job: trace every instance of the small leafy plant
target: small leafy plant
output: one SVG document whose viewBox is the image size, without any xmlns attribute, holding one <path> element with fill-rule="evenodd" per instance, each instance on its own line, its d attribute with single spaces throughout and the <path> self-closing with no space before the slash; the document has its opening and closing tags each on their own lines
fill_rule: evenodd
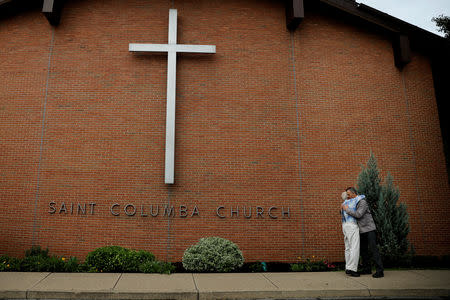
<svg viewBox="0 0 450 300">
<path fill-rule="evenodd" d="M 336 266 L 333 264 L 324 259 L 318 259 L 314 256 L 311 257 L 313 258 L 307 258 L 303 260 L 300 256 L 299 258 L 299 262 L 291 264 L 291 271 L 296 272 L 312 272 L 327 271 L 331 271 L 336 270 Z"/>
<path fill-rule="evenodd" d="M 13 271 L 36 272 L 74 272 L 78 271 L 79 261 L 74 257 L 69 258 L 54 256 L 50 256 L 48 249 L 43 249 L 39 246 L 35 246 L 28 250 L 27 250 L 23 259 L 15 258 L 7 256 L 0 256 L 0 271 Z"/>
<path fill-rule="evenodd" d="M 19 271 L 20 269 L 20 259 L 12 257 L 6 256 L 7 255 L 4 255 L 0 256 L 0 272 L 15 271 Z"/>
</svg>

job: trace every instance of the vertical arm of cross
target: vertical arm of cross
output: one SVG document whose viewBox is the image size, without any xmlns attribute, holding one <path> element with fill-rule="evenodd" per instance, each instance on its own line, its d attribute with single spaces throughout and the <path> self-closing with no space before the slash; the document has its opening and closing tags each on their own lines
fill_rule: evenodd
<svg viewBox="0 0 450 300">
<path fill-rule="evenodd" d="M 168 52 L 167 91 L 166 118 L 166 139 L 165 162 L 165 184 L 174 184 L 174 171 L 175 149 L 175 122 L 176 86 L 176 66 L 177 52 L 194 53 L 216 53 L 216 49 L 214 45 L 177 45 L 177 10 L 171 9 L 169 12 L 169 25 L 168 44 L 129 44 L 129 51 L 146 53 L 153 52 Z"/>
<path fill-rule="evenodd" d="M 165 164 L 165 184 L 174 184 L 174 169 L 175 147 L 175 121 L 176 89 L 176 51 L 168 51 L 167 89 L 166 126 L 166 141 Z M 177 43 L 177 10 L 171 9 L 169 12 L 169 25 L 168 44 L 173 45 Z"/>
</svg>

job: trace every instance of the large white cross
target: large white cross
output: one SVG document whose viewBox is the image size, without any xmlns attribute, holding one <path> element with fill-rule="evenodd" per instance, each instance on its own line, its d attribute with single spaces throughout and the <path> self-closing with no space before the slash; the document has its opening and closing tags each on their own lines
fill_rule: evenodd
<svg viewBox="0 0 450 300">
<path fill-rule="evenodd" d="M 165 162 L 165 184 L 174 184 L 174 166 L 175 144 L 175 115 L 176 93 L 176 58 L 177 52 L 192 53 L 215 53 L 216 49 L 215 45 L 191 45 L 177 44 L 177 9 L 169 9 L 169 23 L 168 44 L 129 44 L 129 51 L 134 52 L 168 52 L 167 91 L 166 122 L 166 139 Z"/>
</svg>

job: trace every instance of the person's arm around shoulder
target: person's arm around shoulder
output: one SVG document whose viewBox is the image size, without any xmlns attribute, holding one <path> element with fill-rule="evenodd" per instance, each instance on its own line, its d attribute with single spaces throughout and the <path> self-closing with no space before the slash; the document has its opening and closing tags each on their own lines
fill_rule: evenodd
<svg viewBox="0 0 450 300">
<path fill-rule="evenodd" d="M 346 212 L 349 215 L 358 219 L 362 217 L 366 212 L 368 209 L 368 204 L 366 200 L 364 199 L 362 199 L 358 202 L 356 211 L 353 211 L 348 208 L 348 206 L 344 206 L 343 208 Z"/>
</svg>

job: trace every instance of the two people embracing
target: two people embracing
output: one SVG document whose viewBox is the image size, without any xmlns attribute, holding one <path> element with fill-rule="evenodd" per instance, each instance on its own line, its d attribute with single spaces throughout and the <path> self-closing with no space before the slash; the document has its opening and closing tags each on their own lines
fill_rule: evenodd
<svg viewBox="0 0 450 300">
<path fill-rule="evenodd" d="M 341 205 L 342 225 L 344 236 L 346 270 L 346 274 L 354 277 L 358 277 L 362 274 L 372 274 L 372 264 L 371 259 L 374 263 L 377 271 L 372 276 L 376 278 L 384 277 L 384 270 L 383 266 L 376 242 L 376 227 L 370 211 L 368 203 L 364 195 L 358 195 L 355 187 L 349 187 L 341 196 L 344 201 Z M 358 272 L 358 266 L 360 254 L 362 259 L 362 267 L 361 272 Z"/>
</svg>

